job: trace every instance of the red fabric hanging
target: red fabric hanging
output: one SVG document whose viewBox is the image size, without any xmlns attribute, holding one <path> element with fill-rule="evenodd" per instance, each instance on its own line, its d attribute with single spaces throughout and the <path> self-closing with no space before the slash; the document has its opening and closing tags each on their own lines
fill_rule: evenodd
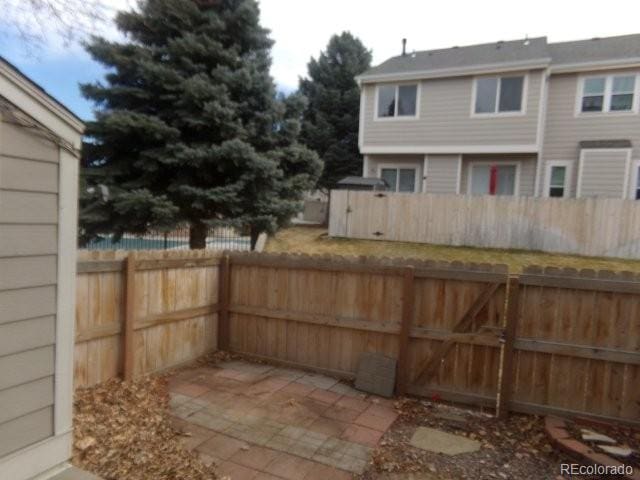
<svg viewBox="0 0 640 480">
<path fill-rule="evenodd" d="M 497 177 L 498 169 L 496 165 L 492 165 L 490 169 L 490 178 L 489 191 L 490 195 L 495 195 L 497 190 Z"/>
</svg>

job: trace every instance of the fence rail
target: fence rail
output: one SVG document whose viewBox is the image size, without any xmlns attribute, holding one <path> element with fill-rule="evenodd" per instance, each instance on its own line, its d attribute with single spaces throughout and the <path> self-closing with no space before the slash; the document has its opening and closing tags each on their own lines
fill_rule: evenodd
<svg viewBox="0 0 640 480">
<path fill-rule="evenodd" d="M 76 385 L 87 385 L 117 375 L 129 376 L 171 366 L 216 348 L 238 352 L 253 357 L 353 378 L 362 352 L 378 352 L 398 359 L 397 391 L 495 407 L 502 414 L 509 410 L 580 415 L 640 423 L 640 286 L 640 275 L 624 273 L 528 268 L 521 276 L 510 276 L 505 266 L 385 259 L 224 252 L 223 256 L 176 257 L 180 252 L 166 252 L 162 258 L 99 257 L 79 262 L 79 285 L 76 372 Z"/>
<path fill-rule="evenodd" d="M 632 258 L 640 258 L 640 201 L 605 198 L 567 199 L 549 198 L 389 193 L 335 190 L 331 192 L 329 235 L 351 238 L 400 241 L 461 246 L 534 250 L 592 256 Z"/>
</svg>

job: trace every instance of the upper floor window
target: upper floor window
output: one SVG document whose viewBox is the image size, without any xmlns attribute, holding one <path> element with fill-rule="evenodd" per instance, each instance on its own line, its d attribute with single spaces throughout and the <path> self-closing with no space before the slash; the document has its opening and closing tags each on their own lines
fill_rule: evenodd
<svg viewBox="0 0 640 480">
<path fill-rule="evenodd" d="M 474 112 L 477 114 L 491 114 L 521 112 L 523 109 L 524 76 L 511 76 L 507 77 L 484 77 L 475 79 L 475 101 Z"/>
<path fill-rule="evenodd" d="M 626 112 L 633 111 L 634 107 L 634 100 L 636 85 L 636 75 L 611 75 L 607 76 L 588 77 L 584 79 L 582 85 L 582 94 L 580 106 L 580 111 L 585 113 L 592 112 Z"/>
<path fill-rule="evenodd" d="M 382 85 L 378 86 L 377 108 L 377 118 L 408 117 L 417 117 L 417 102 L 418 84 L 402 84 L 400 85 Z"/>
</svg>

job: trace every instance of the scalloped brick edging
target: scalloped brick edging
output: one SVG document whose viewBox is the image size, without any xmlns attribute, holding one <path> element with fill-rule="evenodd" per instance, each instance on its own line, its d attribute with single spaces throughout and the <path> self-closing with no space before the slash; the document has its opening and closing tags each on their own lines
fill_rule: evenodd
<svg viewBox="0 0 640 480">
<path fill-rule="evenodd" d="M 552 444 L 576 460 L 589 465 L 613 466 L 618 467 L 623 465 L 621 462 L 603 453 L 596 452 L 584 443 L 571 437 L 567 429 L 566 420 L 552 416 L 547 416 L 545 419 L 545 430 Z M 631 480 L 640 480 L 640 472 L 634 471 L 633 475 L 625 475 L 625 478 Z"/>
</svg>

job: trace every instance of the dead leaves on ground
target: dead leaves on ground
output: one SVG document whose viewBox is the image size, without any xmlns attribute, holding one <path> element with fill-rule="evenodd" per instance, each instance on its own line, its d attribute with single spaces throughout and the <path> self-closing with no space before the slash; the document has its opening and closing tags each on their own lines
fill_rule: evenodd
<svg viewBox="0 0 640 480">
<path fill-rule="evenodd" d="M 168 398 L 165 378 L 159 377 L 145 377 L 133 382 L 109 381 L 92 388 L 77 390 L 75 398 L 73 463 L 79 467 L 99 475 L 105 480 L 175 480 L 207 480 L 217 478 L 213 467 L 204 466 L 192 452 L 187 451 L 181 444 L 178 433 L 171 427 L 168 416 Z"/>
</svg>

